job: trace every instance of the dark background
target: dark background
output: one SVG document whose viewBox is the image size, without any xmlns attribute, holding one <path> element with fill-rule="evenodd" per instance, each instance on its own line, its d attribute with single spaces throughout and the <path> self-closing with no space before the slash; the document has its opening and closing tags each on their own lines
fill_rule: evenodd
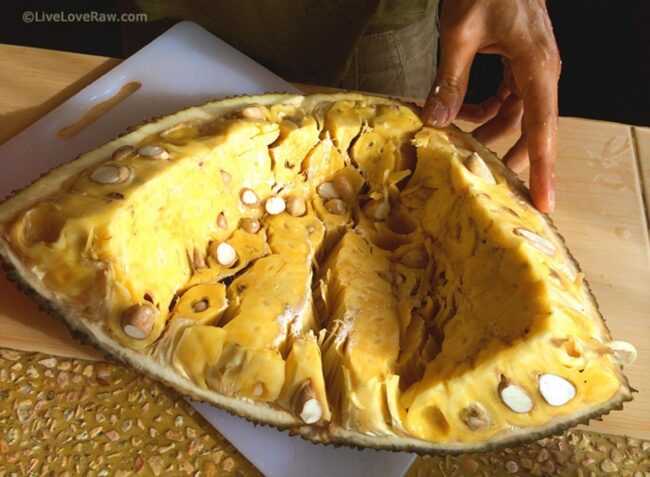
<svg viewBox="0 0 650 477">
<path fill-rule="evenodd" d="M 548 0 L 547 4 L 563 60 L 563 68 L 560 83 L 560 114 L 650 126 L 650 9 L 650 0 Z M 23 11 L 74 12 L 98 11 L 104 13 L 118 12 L 118 0 L 101 0 L 92 2 L 75 0 L 62 1 L 58 0 L 10 0 L 0 4 L 0 42 L 116 57 L 124 57 L 119 23 L 23 23 L 22 16 Z M 493 94 L 500 81 L 501 66 L 497 57 L 480 54 L 473 67 L 468 94 L 468 101 L 477 102 Z"/>
</svg>

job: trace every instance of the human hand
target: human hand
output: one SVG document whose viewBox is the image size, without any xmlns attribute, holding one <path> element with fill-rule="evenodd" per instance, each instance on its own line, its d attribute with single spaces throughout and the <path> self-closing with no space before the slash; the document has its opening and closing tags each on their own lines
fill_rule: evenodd
<svg viewBox="0 0 650 477">
<path fill-rule="evenodd" d="M 521 136 L 504 157 L 504 163 L 516 172 L 521 172 L 531 163 L 530 188 L 533 201 L 540 211 L 549 212 L 553 210 L 555 201 L 554 166 L 556 155 L 558 110 L 557 105 L 557 85 L 560 73 L 561 63 L 550 20 L 543 0 L 445 0 L 442 6 L 440 32 L 441 55 L 436 77 L 422 112 L 423 121 L 435 127 L 447 127 L 456 117 L 484 124 L 473 130 L 473 135 L 482 142 L 488 142 L 521 127 Z M 479 104 L 463 104 L 472 61 L 477 53 L 488 53 L 501 55 L 504 66 L 504 79 L 496 95 Z"/>
</svg>

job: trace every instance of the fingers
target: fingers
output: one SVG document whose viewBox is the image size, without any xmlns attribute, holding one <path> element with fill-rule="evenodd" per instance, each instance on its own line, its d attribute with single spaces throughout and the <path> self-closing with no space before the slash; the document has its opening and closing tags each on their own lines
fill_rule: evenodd
<svg viewBox="0 0 650 477">
<path fill-rule="evenodd" d="M 471 64 L 478 50 L 479 45 L 476 38 L 470 33 L 468 34 L 466 26 L 456 25 L 442 29 L 440 38 L 441 52 L 437 75 L 422 112 L 422 120 L 429 125 L 436 127 L 446 127 L 455 119 L 463 103 L 467 87 Z"/>
<path fill-rule="evenodd" d="M 520 126 L 523 112 L 523 101 L 515 95 L 509 95 L 503 103 L 496 116 L 474 130 L 471 134 L 479 141 L 485 143 L 490 143 L 499 137 L 518 130 Z"/>
<path fill-rule="evenodd" d="M 512 69 L 511 61 L 505 57 L 501 57 L 501 61 L 503 65 L 503 82 L 509 89 L 512 93 L 517 95 L 517 96 L 521 97 L 521 94 L 518 89 L 515 81 L 513 76 Z"/>
<path fill-rule="evenodd" d="M 506 165 L 508 167 L 516 173 L 520 174 L 529 166 L 528 145 L 527 137 L 523 133 L 521 136 L 504 157 L 503 161 Z"/>
<path fill-rule="evenodd" d="M 488 0 L 479 2 L 474 0 L 450 0 L 442 3 L 440 40 L 441 44 L 439 70 L 422 112 L 422 120 L 432 126 L 445 127 L 455 119 L 461 109 L 467 86 L 471 62 L 478 51 L 498 54 L 504 57 L 504 81 L 509 91 L 507 95 L 491 99 L 479 105 L 466 105 L 462 110 L 462 116 L 469 120 L 488 121 L 475 131 L 475 136 L 482 141 L 492 141 L 496 136 L 512 129 L 521 122 L 523 136 L 508 153 L 505 161 L 514 169 L 524 169 L 528 155 L 531 166 L 531 196 L 536 206 L 545 213 L 554 208 L 554 169 L 557 141 L 557 88 L 560 66 L 559 56 L 547 10 L 543 1 Z"/>
<path fill-rule="evenodd" d="M 531 166 L 530 181 L 530 188 L 533 201 L 540 211 L 549 212 L 553 210 L 555 202 L 555 195 L 554 166 L 556 158 L 558 113 L 557 106 L 557 85 L 559 78 L 559 55 L 556 60 L 552 59 L 547 60 L 536 58 L 528 58 L 521 62 L 513 61 L 513 74 L 521 90 L 524 109 L 522 127 L 527 139 L 529 157 Z"/>
<path fill-rule="evenodd" d="M 503 103 L 510 93 L 510 88 L 504 83 L 502 83 L 499 88 L 497 94 L 478 104 L 473 104 L 467 103 L 463 104 L 458 114 L 457 118 L 476 123 L 482 123 L 496 116 Z"/>
</svg>

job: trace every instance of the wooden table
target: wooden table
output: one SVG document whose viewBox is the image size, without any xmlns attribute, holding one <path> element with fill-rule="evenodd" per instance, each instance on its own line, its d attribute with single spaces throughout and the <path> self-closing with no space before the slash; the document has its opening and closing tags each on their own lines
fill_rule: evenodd
<svg viewBox="0 0 650 477">
<path fill-rule="evenodd" d="M 648 209 L 643 197 L 650 198 L 650 129 L 613 123 L 561 117 L 557 182 L 557 210 L 552 216 L 583 269 L 600 303 L 602 311 L 615 337 L 632 342 L 638 347 L 639 359 L 626 371 L 632 385 L 640 391 L 622 412 L 616 412 L 589 426 L 590 430 L 650 438 L 650 247 L 648 239 Z M 5 45 L 0 45 L 0 144 L 119 63 L 116 59 Z M 95 358 L 99 355 L 93 350 L 78 344 L 58 322 L 41 312 L 0 273 L 0 346 L 67 356 Z M 506 138 L 491 147 L 502 154 L 514 138 Z"/>
</svg>

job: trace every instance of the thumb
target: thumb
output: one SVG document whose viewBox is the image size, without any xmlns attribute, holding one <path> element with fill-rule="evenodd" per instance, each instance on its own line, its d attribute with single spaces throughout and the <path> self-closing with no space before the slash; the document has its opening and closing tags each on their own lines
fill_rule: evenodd
<svg viewBox="0 0 650 477">
<path fill-rule="evenodd" d="M 440 38 L 441 52 L 439 67 L 432 87 L 427 98 L 421 115 L 424 122 L 433 127 L 446 127 L 456 118 L 463 104 L 468 82 L 471 64 L 476 53 L 477 49 L 466 42 L 457 42 L 452 31 L 449 34 Z"/>
</svg>

